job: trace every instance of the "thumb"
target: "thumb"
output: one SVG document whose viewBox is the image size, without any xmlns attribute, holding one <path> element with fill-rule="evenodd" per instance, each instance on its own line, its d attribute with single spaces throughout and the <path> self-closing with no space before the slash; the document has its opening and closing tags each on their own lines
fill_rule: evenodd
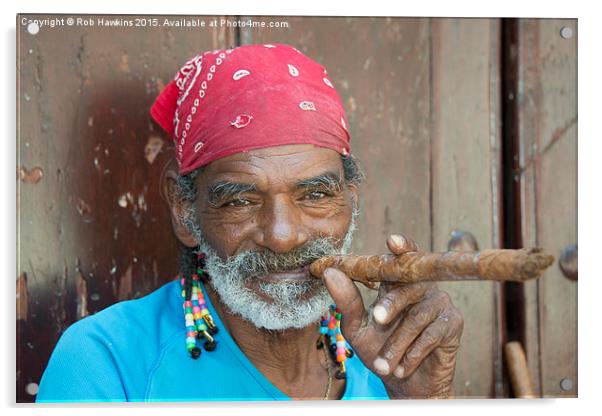
<svg viewBox="0 0 602 416">
<path fill-rule="evenodd" d="M 367 315 L 359 289 L 347 275 L 338 269 L 332 268 L 328 268 L 323 272 L 323 277 L 326 287 L 340 311 L 342 315 L 341 322 L 341 330 L 346 339 L 353 339 L 364 321 L 367 317 Z"/>
</svg>

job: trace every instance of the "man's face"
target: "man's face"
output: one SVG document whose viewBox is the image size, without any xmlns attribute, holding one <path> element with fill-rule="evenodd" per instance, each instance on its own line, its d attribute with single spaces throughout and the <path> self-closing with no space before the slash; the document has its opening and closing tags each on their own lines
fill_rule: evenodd
<svg viewBox="0 0 602 416">
<path fill-rule="evenodd" d="M 207 255 L 207 267 L 212 285 L 220 295 L 222 301 L 233 311 L 252 321 L 258 326 L 270 329 L 282 329 L 292 326 L 304 326 L 318 319 L 331 300 L 322 282 L 310 278 L 306 266 L 314 259 L 323 255 L 338 253 L 351 239 L 355 188 L 346 186 L 340 155 L 332 150 L 306 145 L 289 145 L 256 150 L 219 159 L 206 166 L 197 180 L 198 191 L 197 212 L 201 234 L 197 239 Z"/>
</svg>

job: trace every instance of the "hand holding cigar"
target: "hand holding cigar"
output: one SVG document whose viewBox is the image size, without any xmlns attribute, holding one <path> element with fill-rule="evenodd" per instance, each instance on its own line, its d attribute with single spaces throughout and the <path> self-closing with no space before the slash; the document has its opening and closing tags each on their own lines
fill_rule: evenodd
<svg viewBox="0 0 602 416">
<path fill-rule="evenodd" d="M 494 249 L 468 252 L 452 251 L 441 253 L 419 252 L 410 252 L 399 255 L 390 254 L 380 255 L 340 255 L 323 257 L 313 262 L 310 266 L 310 273 L 317 277 L 321 277 L 325 269 L 331 267 L 341 270 L 352 279 L 363 283 L 380 282 L 415 283 L 427 281 L 467 281 L 474 280 L 507 281 L 521 282 L 539 277 L 554 261 L 554 256 L 545 253 L 538 247 L 528 249 Z"/>
<path fill-rule="evenodd" d="M 435 281 L 486 280 L 495 281 L 523 281 L 537 277 L 555 261 L 553 257 L 538 249 L 463 251 L 451 251 L 443 253 L 420 252 L 414 241 L 401 235 L 391 235 L 386 241 L 391 254 L 368 256 L 341 255 L 321 257 L 309 266 L 311 275 L 323 279 L 327 289 L 342 314 L 341 331 L 358 357 L 382 380 L 390 398 L 416 397 L 429 398 L 444 398 L 452 396 L 451 382 L 464 325 L 462 314 L 454 305 L 449 295 L 436 286 Z M 374 287 L 376 282 L 381 282 L 376 299 L 367 309 L 364 304 L 361 293 L 353 281 L 360 282 L 369 287 Z"/>
<path fill-rule="evenodd" d="M 325 285 L 342 315 L 340 326 L 343 335 L 361 361 L 382 380 L 390 398 L 450 398 L 454 368 L 463 328 L 463 314 L 454 306 L 450 296 L 438 288 L 436 284 L 428 282 L 409 284 L 386 282 L 380 283 L 377 297 L 369 307 L 365 306 L 361 292 L 351 279 L 363 281 L 367 287 L 375 283 L 368 281 L 367 270 L 361 266 L 356 276 L 344 272 L 343 260 L 340 268 L 328 261 L 329 257 L 317 261 L 312 271 L 324 280 Z M 416 254 L 418 250 L 416 243 L 403 235 L 391 235 L 386 242 L 393 258 L 403 258 L 407 254 Z M 322 276 L 316 266 L 324 267 Z M 363 260 L 353 264 L 363 266 Z M 360 256 L 353 259 L 369 258 Z M 382 256 L 373 256 L 377 260 Z M 348 261 L 350 256 L 344 256 Z"/>
</svg>

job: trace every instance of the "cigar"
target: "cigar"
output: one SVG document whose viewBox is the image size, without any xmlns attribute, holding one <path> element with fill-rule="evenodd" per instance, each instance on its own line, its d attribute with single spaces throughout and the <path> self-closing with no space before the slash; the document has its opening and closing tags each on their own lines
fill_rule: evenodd
<svg viewBox="0 0 602 416">
<path fill-rule="evenodd" d="M 426 281 L 466 281 L 477 280 L 522 282 L 539 277 L 554 261 L 554 257 L 543 252 L 542 248 L 516 249 L 494 249 L 478 251 L 450 251 L 442 253 L 418 252 L 410 252 L 399 255 L 388 254 L 382 255 L 340 255 L 323 257 L 313 262 L 309 269 L 311 274 L 318 278 L 322 277 L 325 269 L 331 267 L 341 270 L 353 280 L 364 283 L 381 282 L 415 283 Z"/>
</svg>

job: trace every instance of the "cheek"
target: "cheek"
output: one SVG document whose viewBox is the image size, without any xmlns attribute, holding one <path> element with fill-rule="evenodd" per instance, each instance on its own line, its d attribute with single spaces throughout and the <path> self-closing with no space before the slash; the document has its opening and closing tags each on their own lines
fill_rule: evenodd
<svg viewBox="0 0 602 416">
<path fill-rule="evenodd" d="M 238 221 L 234 223 L 224 220 L 221 216 L 211 215 L 201 216 L 200 225 L 204 237 L 207 242 L 219 255 L 224 260 L 228 257 L 236 254 L 241 251 L 250 249 L 253 247 L 245 247 L 245 242 L 252 240 L 253 231 L 256 229 L 256 223 L 251 216 L 244 221 Z"/>
<path fill-rule="evenodd" d="M 303 218 L 303 222 L 311 231 L 310 235 L 314 238 L 322 236 L 330 236 L 341 240 L 346 234 L 351 223 L 352 211 L 351 200 L 342 200 L 332 204 L 326 209 L 322 210 L 318 216 L 315 212 L 306 212 Z"/>
</svg>

